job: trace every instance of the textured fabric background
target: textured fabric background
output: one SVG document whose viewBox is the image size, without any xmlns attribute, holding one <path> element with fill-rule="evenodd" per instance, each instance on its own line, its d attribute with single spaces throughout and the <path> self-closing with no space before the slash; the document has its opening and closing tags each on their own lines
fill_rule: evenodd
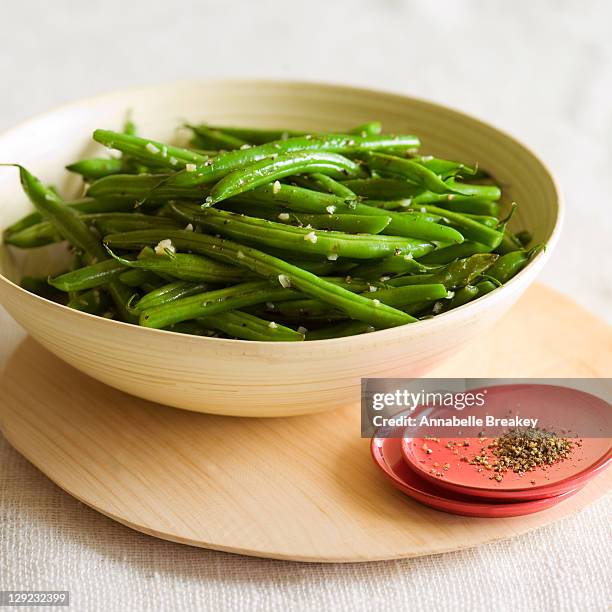
<svg viewBox="0 0 612 612">
<path fill-rule="evenodd" d="M 22 0 L 3 3 L 0 21 L 0 130 L 66 101 L 117 88 L 172 79 L 259 76 L 345 82 L 389 89 L 427 98 L 470 112 L 512 133 L 533 147 L 558 173 L 568 204 L 565 233 L 542 279 L 612 320 L 612 275 L 607 273 L 612 219 L 609 207 L 609 179 L 612 168 L 612 4 L 606 0 L 489 0 L 311 0 L 307 2 L 272 0 L 182 0 L 178 3 L 155 0 L 52 0 Z M 69 589 L 76 610 L 348 610 L 408 609 L 415 610 L 605 610 L 612 604 L 610 499 L 603 500 L 568 520 L 516 539 L 462 552 L 412 560 L 345 566 L 306 565 L 238 557 L 164 542 L 136 533 L 94 512 L 62 492 L 0 440 L 0 589 Z"/>
</svg>

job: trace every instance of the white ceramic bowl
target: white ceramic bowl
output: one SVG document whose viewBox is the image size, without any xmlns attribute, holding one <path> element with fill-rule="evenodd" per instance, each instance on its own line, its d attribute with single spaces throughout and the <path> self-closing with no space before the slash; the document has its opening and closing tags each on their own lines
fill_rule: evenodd
<svg viewBox="0 0 612 612">
<path fill-rule="evenodd" d="M 279 416 L 304 414 L 358 402 L 361 377 L 420 376 L 485 331 L 506 312 L 538 274 L 556 243 L 561 221 L 561 198 L 553 177 L 541 161 L 522 144 L 494 128 L 454 110 L 404 96 L 350 87 L 307 83 L 254 81 L 210 81 L 175 83 L 116 92 L 73 103 L 30 120 L 0 136 L 0 160 L 21 162 L 41 178 L 76 196 L 80 187 L 78 179 L 61 170 L 66 163 L 99 151 L 89 136 L 96 127 L 118 129 L 128 109 L 133 109 L 140 132 L 160 140 L 172 139 L 181 118 L 214 123 L 338 131 L 377 118 L 388 131 L 417 134 L 423 142 L 423 150 L 444 157 L 480 162 L 505 189 L 505 199 L 521 203 L 513 227 L 530 228 L 536 241 L 546 242 L 549 247 L 505 286 L 478 300 L 433 319 L 401 327 L 347 338 L 301 343 L 268 343 L 194 337 L 129 325 L 77 312 L 24 291 L 14 283 L 25 273 L 53 271 L 58 265 L 56 256 L 1 247 L 0 294 L 3 306 L 36 340 L 69 364 L 105 383 L 139 397 L 188 410 L 240 416 Z M 0 168 L 0 228 L 8 225 L 32 209 L 20 189 L 16 171 Z"/>
</svg>

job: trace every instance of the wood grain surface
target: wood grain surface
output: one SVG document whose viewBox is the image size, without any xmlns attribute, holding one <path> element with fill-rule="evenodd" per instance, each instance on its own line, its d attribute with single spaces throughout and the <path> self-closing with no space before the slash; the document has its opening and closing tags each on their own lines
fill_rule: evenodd
<svg viewBox="0 0 612 612">
<path fill-rule="evenodd" d="M 612 470 L 594 479 L 576 496 L 543 513 L 508 519 L 473 519 L 441 513 L 415 503 L 387 483 L 370 460 L 368 440 L 359 438 L 359 406 L 348 406 L 335 412 L 280 419 L 255 419 L 214 416 L 168 408 L 124 394 L 82 374 L 49 353 L 7 319 L 2 331 L 1 429 L 13 446 L 63 489 L 95 509 L 128 526 L 151 535 L 186 544 L 251 555 L 305 561 L 342 562 L 398 558 L 451 551 L 521 534 L 575 513 L 612 488 Z M 612 363 L 612 334 L 608 326 L 564 297 L 540 285 L 534 285 L 490 333 L 479 339 L 430 375 L 444 377 L 589 377 L 609 375 Z"/>
</svg>

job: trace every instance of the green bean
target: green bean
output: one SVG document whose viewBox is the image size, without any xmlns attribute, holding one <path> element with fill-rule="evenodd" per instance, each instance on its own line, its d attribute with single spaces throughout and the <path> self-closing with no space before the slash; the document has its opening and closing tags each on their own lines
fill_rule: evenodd
<svg viewBox="0 0 612 612">
<path fill-rule="evenodd" d="M 418 162 L 382 153 L 369 152 L 358 156 L 365 161 L 370 169 L 383 172 L 404 178 L 422 187 L 435 193 L 446 193 L 452 191 L 444 181 L 436 174 Z"/>
<path fill-rule="evenodd" d="M 240 194 L 284 177 L 305 172 L 317 172 L 338 177 L 353 176 L 358 176 L 362 171 L 358 164 L 338 154 L 318 151 L 299 151 L 280 155 L 273 159 L 264 159 L 239 169 L 232 171 L 215 184 L 206 200 L 207 204 L 213 205 L 221 201 Z"/>
<path fill-rule="evenodd" d="M 499 203 L 482 199 L 477 196 L 463 196 L 459 195 L 449 194 L 448 198 L 435 202 L 438 207 L 455 212 L 460 213 L 477 214 L 488 215 L 497 217 L 499 215 L 500 207 Z M 428 203 L 421 201 L 413 201 L 413 205 L 417 206 L 422 203 Z"/>
<path fill-rule="evenodd" d="M 373 216 L 369 217 L 360 215 L 341 214 L 337 215 L 317 215 L 297 213 L 291 213 L 288 221 L 284 215 L 290 213 L 281 213 L 273 217 L 283 223 L 294 221 L 298 222 L 300 226 L 310 226 L 316 229 L 333 230 L 349 233 L 374 235 L 379 234 L 388 226 L 391 221 L 391 217 L 379 216 Z"/>
<path fill-rule="evenodd" d="M 210 129 L 221 131 L 225 134 L 239 139 L 244 142 L 259 145 L 268 143 L 272 141 L 285 140 L 289 138 L 306 136 L 308 132 L 298 130 L 284 129 L 252 128 L 211 125 Z"/>
<path fill-rule="evenodd" d="M 213 128 L 203 125 L 194 125 L 186 124 L 185 127 L 189 128 L 194 133 L 194 144 L 200 148 L 223 149 L 227 150 L 238 149 L 242 146 L 249 143 L 243 139 L 223 131 L 217 128 Z"/>
<path fill-rule="evenodd" d="M 319 329 L 305 332 L 305 340 L 310 341 L 330 339 L 338 338 L 376 331 L 376 330 L 372 325 L 359 321 L 346 321 Z"/>
<path fill-rule="evenodd" d="M 397 277 L 388 281 L 388 285 L 397 287 L 415 284 L 425 284 L 440 283 L 450 290 L 470 284 L 484 272 L 492 267 L 498 259 L 498 256 L 494 254 L 477 254 L 466 258 L 454 261 L 445 267 L 428 274 Z"/>
<path fill-rule="evenodd" d="M 369 121 L 350 129 L 348 133 L 363 136 L 369 136 L 378 135 L 382 133 L 382 125 L 380 121 Z"/>
<path fill-rule="evenodd" d="M 456 308 L 465 304 L 471 301 L 477 297 L 479 293 L 479 290 L 477 286 L 467 285 L 466 286 L 459 288 L 451 299 L 442 302 L 438 302 L 439 306 L 438 307 L 434 306 L 434 310 L 436 314 L 440 314 Z"/>
<path fill-rule="evenodd" d="M 467 175 L 474 176 L 477 172 L 477 168 L 462 163 L 429 156 L 416 156 L 409 158 L 413 161 L 419 163 L 444 179 L 450 178 L 462 173 Z"/>
<path fill-rule="evenodd" d="M 182 230 L 170 230 L 163 232 L 156 230 L 141 230 L 134 232 L 106 236 L 105 241 L 109 247 L 126 248 L 141 247 L 156 243 L 164 239 L 170 239 L 177 248 L 206 254 L 216 259 L 248 269 L 258 274 L 277 281 L 286 287 L 292 286 L 306 294 L 320 299 L 344 311 L 352 318 L 365 321 L 382 328 L 395 326 L 413 322 L 414 318 L 395 309 L 354 294 L 347 290 L 277 258 L 252 248 L 243 246 L 227 240 Z"/>
<path fill-rule="evenodd" d="M 24 249 L 34 248 L 62 241 L 62 237 L 51 222 L 47 222 L 43 221 L 27 227 L 19 231 L 14 232 L 4 236 L 4 243 L 13 246 Z"/>
<path fill-rule="evenodd" d="M 119 174 L 125 172 L 125 164 L 123 159 L 94 158 L 83 160 L 77 162 L 66 166 L 67 170 L 74 173 L 80 174 L 85 180 L 89 181 L 115 174 Z"/>
<path fill-rule="evenodd" d="M 165 217 L 148 215 L 136 213 L 104 213 L 100 214 L 83 215 L 83 220 L 95 226 L 102 235 L 106 234 L 143 229 L 168 228 L 181 229 L 181 226 L 173 219 Z"/>
<path fill-rule="evenodd" d="M 204 292 L 140 311 L 140 324 L 147 327 L 162 328 L 183 321 L 212 315 L 253 305 L 268 300 L 270 296 L 279 297 L 286 291 L 282 288 L 275 288 L 267 281 L 254 281 L 240 284 L 227 288 Z"/>
<path fill-rule="evenodd" d="M 401 200 L 407 198 L 412 198 L 422 192 L 422 188 L 405 180 L 390 178 L 369 178 L 365 179 L 352 179 L 344 181 L 342 184 L 357 195 L 368 199 L 381 200 Z"/>
<path fill-rule="evenodd" d="M 156 254 L 152 256 L 140 257 L 136 260 L 130 260 L 117 256 L 109 249 L 110 255 L 123 266 L 150 271 L 184 281 L 194 282 L 227 283 L 238 282 L 244 280 L 246 275 L 244 270 L 220 263 L 200 255 L 181 253 Z"/>
<path fill-rule="evenodd" d="M 248 128 L 224 126 L 209 126 L 213 129 L 221 131 L 225 134 L 233 136 L 247 142 L 257 145 L 269 143 L 270 141 L 285 140 L 289 138 L 305 136 L 309 134 L 314 135 L 325 135 L 321 132 L 310 132 L 297 130 L 287 129 Z M 370 136 L 379 135 L 382 130 L 382 125 L 377 121 L 372 121 L 360 125 L 349 130 L 348 134 L 364 136 Z"/>
<path fill-rule="evenodd" d="M 134 213 L 95 213 L 81 215 L 81 219 L 89 225 L 95 226 L 102 234 L 143 229 L 152 229 L 158 227 L 164 227 L 180 229 L 179 225 L 171 219 Z M 5 243 L 22 248 L 33 248 L 61 241 L 62 237 L 56 230 L 52 223 L 43 221 L 18 232 L 11 234 L 5 238 Z"/>
<path fill-rule="evenodd" d="M 45 188 L 42 183 L 22 166 L 18 166 L 20 173 L 20 177 L 23 189 L 42 216 L 52 222 L 56 230 L 63 238 L 68 240 L 72 246 L 81 251 L 86 261 L 91 264 L 107 258 L 103 248 L 98 242 L 95 236 L 80 218 L 78 212 L 64 204 L 60 197 L 52 190 Z"/>
<path fill-rule="evenodd" d="M 451 225 L 459 229 L 465 238 L 488 246 L 495 249 L 500 243 L 503 237 L 503 233 L 488 227 L 479 222 L 464 215 L 433 206 L 429 205 L 422 207 L 428 212 L 441 216 Z"/>
<path fill-rule="evenodd" d="M 513 234 L 506 230 L 502 239 L 499 245 L 495 250 L 496 253 L 503 255 L 514 251 L 523 250 L 523 246 L 517 238 Z"/>
<path fill-rule="evenodd" d="M 111 308 L 111 302 L 110 298 L 106 292 L 98 288 L 96 288 L 79 294 L 68 301 L 67 306 L 73 309 L 92 314 L 101 316 Z"/>
<path fill-rule="evenodd" d="M 255 202 L 274 203 L 294 211 L 317 214 L 338 213 L 391 217 L 391 223 L 383 230 L 383 234 L 452 243 L 459 243 L 463 241 L 463 235 L 452 228 L 437 224 L 424 221 L 419 215 L 402 213 L 396 213 L 354 202 L 346 202 L 337 196 L 283 184 L 280 189 L 275 190 L 273 186 L 267 185 L 254 190 L 237 198 L 238 202 Z"/>
<path fill-rule="evenodd" d="M 22 166 L 16 166 L 19 168 L 21 184 L 25 192 L 39 213 L 53 223 L 57 231 L 74 247 L 82 252 L 84 260 L 90 265 L 107 258 L 106 252 L 95 236 L 79 217 L 78 213 L 72 208 L 65 205 L 59 196 L 52 191 L 44 187 L 42 183 Z M 119 312 L 124 320 L 131 320 L 130 316 L 126 306 L 131 294 L 130 290 L 119 282 L 113 280 L 108 284 L 108 289 Z"/>
<path fill-rule="evenodd" d="M 297 224 L 301 227 L 305 226 L 309 226 L 316 229 L 335 230 L 349 233 L 372 234 L 379 234 L 386 228 L 391 221 L 391 217 L 379 216 L 373 216 L 369 217 L 365 216 L 348 214 L 316 214 L 279 212 L 273 208 L 272 215 L 267 211 L 256 210 L 251 216 L 254 216 L 272 221 L 278 221 L 285 224 Z"/>
<path fill-rule="evenodd" d="M 119 150 L 123 153 L 147 163 L 174 171 L 185 168 L 189 164 L 204 164 L 209 160 L 209 156 L 200 154 L 192 150 L 174 146 L 128 134 L 123 134 L 107 130 L 94 130 L 93 139 L 109 148 Z"/>
<path fill-rule="evenodd" d="M 165 281 L 155 274 L 144 270 L 136 269 L 127 269 L 119 276 L 119 280 L 124 284 L 130 287 L 143 287 L 141 288 L 151 287 L 150 291 L 158 287 Z"/>
<path fill-rule="evenodd" d="M 236 150 L 223 153 L 198 165 L 195 171 L 177 173 L 168 181 L 169 185 L 187 187 L 210 183 L 217 181 L 233 171 L 274 156 L 301 152 L 342 153 L 386 149 L 400 149 L 418 146 L 418 139 L 413 136 L 387 136 L 383 135 L 362 137 L 358 136 L 328 134 L 314 137 L 308 135 L 269 143 L 245 149 Z M 97 130 L 93 137 L 100 142 L 104 140 L 114 143 L 116 149 L 124 145 L 114 137 L 112 132 Z M 144 148 L 146 141 L 141 139 L 137 144 L 139 148 Z M 130 143 L 130 149 L 134 148 L 134 143 Z"/>
<path fill-rule="evenodd" d="M 265 320 L 251 314 L 239 311 L 227 311 L 212 316 L 200 317 L 195 320 L 207 327 L 221 331 L 228 335 L 247 340 L 264 341 L 304 341 L 304 335 L 286 326 L 270 321 Z"/>
<path fill-rule="evenodd" d="M 27 276 L 23 276 L 20 281 L 20 287 L 34 294 L 49 300 L 60 303 L 66 303 L 66 294 L 49 285 L 46 278 Z"/>
<path fill-rule="evenodd" d="M 134 207 L 134 203 L 145 199 L 149 202 L 165 201 L 172 198 L 203 199 L 209 192 L 208 187 L 191 187 L 183 188 L 176 186 L 168 186 L 167 181 L 171 175 L 165 174 L 152 174 L 128 175 L 114 175 L 102 178 L 91 184 L 86 192 L 90 198 L 101 199 L 112 197 L 126 201 Z"/>
<path fill-rule="evenodd" d="M 501 189 L 494 185 L 471 184 L 458 182 L 455 178 L 448 178 L 445 182 L 449 190 L 455 193 L 463 195 L 483 198 L 487 200 L 496 201 L 501 197 Z"/>
<path fill-rule="evenodd" d="M 209 289 L 209 284 L 201 282 L 197 283 L 183 281 L 176 281 L 161 286 L 147 293 L 135 303 L 130 304 L 131 311 L 135 313 L 140 313 L 147 309 L 159 306 L 193 295 L 205 292 Z"/>
<path fill-rule="evenodd" d="M 318 276 L 328 276 L 332 274 L 345 274 L 355 267 L 355 263 L 350 261 L 322 260 L 295 259 L 295 253 L 287 253 L 287 255 L 280 256 L 280 253 L 269 250 L 270 254 L 277 256 L 300 268 L 308 271 Z"/>
<path fill-rule="evenodd" d="M 448 264 L 458 259 L 464 258 L 481 253 L 488 253 L 492 251 L 491 247 L 472 241 L 466 241 L 461 244 L 457 244 L 435 250 L 418 259 L 419 262 L 426 265 L 443 265 Z"/>
<path fill-rule="evenodd" d="M 224 336 L 219 333 L 211 329 L 206 328 L 195 320 L 190 320 L 174 324 L 163 329 L 164 330 L 183 334 L 207 337 L 213 337 L 218 338 Z"/>
<path fill-rule="evenodd" d="M 476 287 L 478 290 L 478 295 L 479 297 L 488 293 L 502 285 L 498 282 L 492 282 L 497 280 L 493 279 L 491 280 L 484 280 L 478 283 Z"/>
<path fill-rule="evenodd" d="M 342 183 L 325 174 L 319 173 L 313 173 L 305 177 L 294 177 L 294 181 L 304 187 L 335 195 L 347 201 L 352 201 L 357 199 L 357 195 Z"/>
<path fill-rule="evenodd" d="M 502 222 L 496 217 L 488 215 L 482 215 L 467 213 L 460 213 L 464 216 L 468 218 L 478 222 L 490 228 L 495 229 L 499 227 Z M 503 237 L 502 240 L 503 243 Z"/>
<path fill-rule="evenodd" d="M 518 231 L 515 236 L 516 238 L 525 249 L 529 244 L 532 241 L 533 237 L 530 231 L 526 230 Z"/>
<path fill-rule="evenodd" d="M 365 278 L 380 278 L 392 274 L 401 274 L 424 273 L 431 271 L 429 267 L 417 261 L 409 255 L 395 255 L 370 263 L 360 264 L 351 271 L 352 275 L 356 277 Z"/>
<path fill-rule="evenodd" d="M 278 248 L 301 253 L 316 253 L 330 257 L 348 257 L 358 259 L 375 259 L 398 252 L 418 257 L 434 249 L 430 243 L 408 238 L 376 235 L 358 235 L 332 231 L 320 230 L 316 232 L 312 229 L 292 226 L 214 209 L 195 211 L 185 205 L 174 204 L 173 209 L 190 221 L 200 224 L 208 229 L 244 243 Z"/>
<path fill-rule="evenodd" d="M 528 251 L 523 250 L 511 252 L 501 256 L 487 271 L 487 276 L 491 277 L 502 283 L 506 283 L 525 267 L 533 257 L 543 249 L 543 245 L 539 245 Z"/>
<path fill-rule="evenodd" d="M 90 198 L 77 199 L 79 200 L 67 201 L 63 203 L 81 213 L 98 213 L 122 211 L 133 209 L 133 205 L 115 198 L 98 200 Z M 38 212 L 32 212 L 11 225 L 3 231 L 3 237 L 6 238 L 40 223 L 44 221 L 43 216 Z"/>
<path fill-rule="evenodd" d="M 130 109 L 126 114 L 126 118 L 124 122 L 122 130 L 124 134 L 135 136 L 137 135 L 137 127 L 132 118 L 132 114 Z"/>
<path fill-rule="evenodd" d="M 125 270 L 125 264 L 111 259 L 107 259 L 88 266 L 85 266 L 52 278 L 47 279 L 50 285 L 62 291 L 69 292 L 86 290 L 100 287 L 106 284 L 112 279 L 118 277 L 121 272 Z"/>
<path fill-rule="evenodd" d="M 368 299 L 376 299 L 389 306 L 400 308 L 416 302 L 438 300 L 447 296 L 447 291 L 443 284 L 413 285 L 394 288 L 377 288 L 374 284 L 370 287 L 376 291 L 363 292 L 362 296 Z M 330 320 L 347 318 L 342 312 L 330 310 L 327 304 L 315 299 L 299 299 L 301 300 L 288 301 L 275 305 L 274 312 L 290 318 L 299 318 L 304 317 L 309 318 L 318 317 Z"/>
</svg>

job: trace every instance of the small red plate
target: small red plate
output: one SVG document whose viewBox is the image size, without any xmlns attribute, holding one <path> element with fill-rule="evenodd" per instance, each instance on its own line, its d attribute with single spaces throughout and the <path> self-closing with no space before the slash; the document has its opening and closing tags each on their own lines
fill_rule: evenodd
<svg viewBox="0 0 612 612">
<path fill-rule="evenodd" d="M 418 436 L 418 429 L 415 437 L 406 437 L 401 440 L 403 456 L 408 465 L 422 477 L 440 487 L 460 494 L 491 499 L 514 501 L 540 499 L 558 495 L 583 485 L 590 479 L 606 468 L 612 460 L 612 450 L 609 437 L 583 438 L 577 441 L 569 458 L 544 469 L 539 468 L 521 475 L 507 471 L 500 482 L 491 478 L 493 473 L 463 460 L 462 457 L 471 459 L 492 440 L 477 437 L 429 438 Z M 584 423 L 590 422 L 589 431 L 596 431 L 598 427 L 604 427 L 609 405 L 604 401 L 578 390 L 563 387 L 543 385 L 506 385 L 487 388 L 487 400 L 486 411 L 497 410 L 498 415 L 507 407 L 519 407 L 529 412 L 529 405 L 544 406 L 548 401 L 558 415 L 559 422 L 568 423 L 565 412 L 576 411 Z M 450 416 L 455 410 L 443 407 L 428 409 L 428 416 L 433 418 Z M 471 415 L 484 416 L 485 407 L 470 410 Z"/>
<path fill-rule="evenodd" d="M 488 502 L 439 488 L 433 483 L 422 478 L 405 463 L 401 449 L 401 438 L 381 438 L 373 437 L 371 443 L 371 453 L 376 464 L 391 483 L 397 488 L 415 500 L 437 510 L 471 517 L 496 518 L 519 516 L 534 513 L 547 509 L 568 498 L 579 490 L 579 487 L 573 490 L 568 491 L 560 495 L 537 500 L 511 503 Z"/>
</svg>

